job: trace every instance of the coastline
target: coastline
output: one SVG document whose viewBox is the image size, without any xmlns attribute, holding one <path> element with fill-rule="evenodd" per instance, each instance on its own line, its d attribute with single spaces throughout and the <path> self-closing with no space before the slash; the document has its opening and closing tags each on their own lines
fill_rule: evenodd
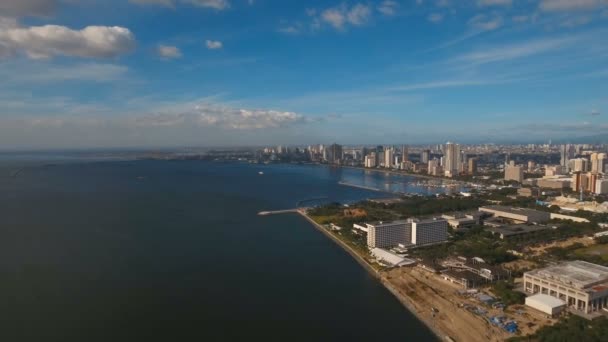
<svg viewBox="0 0 608 342">
<path fill-rule="evenodd" d="M 407 310 L 430 330 L 438 339 L 438 341 L 443 341 L 448 335 L 434 326 L 430 320 L 422 315 L 410 302 L 412 299 L 400 293 L 398 289 L 395 288 L 381 272 L 375 269 L 356 251 L 346 243 L 335 236 L 322 226 L 317 223 L 302 210 L 296 210 L 297 213 L 313 225 L 313 227 L 329 238 L 335 243 L 341 247 L 349 254 L 353 257 L 355 261 L 361 265 L 366 271 L 380 282 Z"/>
<path fill-rule="evenodd" d="M 433 180 L 437 180 L 453 184 L 466 185 L 468 182 L 442 177 L 438 177 L 420 174 L 412 173 L 408 173 L 397 171 L 390 169 L 368 168 L 355 166 L 337 165 L 328 165 L 331 166 L 345 168 L 382 173 L 388 173 L 393 175 L 408 176 L 418 178 Z M 322 163 L 318 165 L 323 165 Z"/>
</svg>

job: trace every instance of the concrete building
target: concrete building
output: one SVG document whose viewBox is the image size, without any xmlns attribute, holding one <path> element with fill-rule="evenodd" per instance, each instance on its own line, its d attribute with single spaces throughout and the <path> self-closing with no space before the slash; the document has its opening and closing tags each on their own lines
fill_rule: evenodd
<svg viewBox="0 0 608 342">
<path fill-rule="evenodd" d="M 373 152 L 366 156 L 365 157 L 364 162 L 364 166 L 367 168 L 375 168 L 376 166 L 376 156 L 374 152 Z"/>
<path fill-rule="evenodd" d="M 367 223 L 366 226 L 368 231 L 367 236 L 368 248 L 388 248 L 400 245 L 408 246 L 415 245 L 417 246 L 443 242 L 447 240 L 447 235 L 448 225 L 446 220 L 434 218 L 422 220 L 416 219 L 412 219 L 390 222 Z"/>
<path fill-rule="evenodd" d="M 608 158 L 606 153 L 592 153 L 590 157 L 591 165 L 591 172 L 598 173 L 604 173 L 606 172 L 605 167 L 606 162 Z"/>
<path fill-rule="evenodd" d="M 524 273 L 524 289 L 527 293 L 536 294 L 540 293 L 563 300 L 569 308 L 575 313 L 589 314 L 600 311 L 608 306 L 608 267 L 598 265 L 582 261 L 569 261 L 557 265 L 531 271 Z"/>
<path fill-rule="evenodd" d="M 485 229 L 493 234 L 491 235 L 497 235 L 500 239 L 504 240 L 524 235 L 532 235 L 537 232 L 546 230 L 551 228 L 549 226 L 537 225 L 505 225 L 507 226 L 491 227 Z"/>
<path fill-rule="evenodd" d="M 586 191 L 588 187 L 588 183 L 589 181 L 587 175 L 587 174 L 580 172 L 576 172 L 572 174 L 571 187 L 573 191 L 578 192 L 582 189 L 584 191 Z"/>
<path fill-rule="evenodd" d="M 444 170 L 445 176 L 449 177 L 453 177 L 458 175 L 458 171 L 460 163 L 461 153 L 460 149 L 460 145 L 449 142 L 444 146 L 444 162 L 442 166 Z"/>
<path fill-rule="evenodd" d="M 342 160 L 343 156 L 343 149 L 341 145 L 335 144 L 333 144 L 323 151 L 327 152 L 325 154 L 325 158 L 329 164 L 340 164 Z"/>
<path fill-rule="evenodd" d="M 456 230 L 460 230 L 469 228 L 475 225 L 481 224 L 481 220 L 483 216 L 483 214 L 479 212 L 472 213 L 457 213 L 443 214 L 441 217 L 447 221 L 448 225 L 452 228 Z"/>
<path fill-rule="evenodd" d="M 597 194 L 608 194 L 608 179 L 599 179 L 596 183 L 596 185 L 594 193 Z"/>
<path fill-rule="evenodd" d="M 390 168 L 393 166 L 394 158 L 394 152 L 393 148 L 389 148 L 384 151 L 384 167 L 386 168 Z"/>
<path fill-rule="evenodd" d="M 528 172 L 534 172 L 536 168 L 536 164 L 535 162 L 530 160 L 529 162 L 528 160 Z"/>
<path fill-rule="evenodd" d="M 476 175 L 477 173 L 477 158 L 470 158 L 468 161 L 468 174 L 472 175 Z"/>
<path fill-rule="evenodd" d="M 545 294 L 540 293 L 535 295 L 530 296 L 525 299 L 525 303 L 526 305 L 553 317 L 562 312 L 566 307 L 565 301 L 559 299 Z"/>
<path fill-rule="evenodd" d="M 515 181 L 519 183 L 522 183 L 524 178 L 523 171 L 523 167 L 520 166 L 508 165 L 505 168 L 505 175 L 504 179 L 507 181 Z"/>
<path fill-rule="evenodd" d="M 409 160 L 409 150 L 406 144 L 402 146 L 401 157 L 401 162 L 408 162 Z"/>
<path fill-rule="evenodd" d="M 587 159 L 581 158 L 577 158 L 569 161 L 570 170 L 574 172 L 585 172 L 589 171 L 589 162 Z"/>
<path fill-rule="evenodd" d="M 540 194 L 540 189 L 538 188 L 521 188 L 517 190 L 517 195 L 523 197 L 538 197 Z"/>
<path fill-rule="evenodd" d="M 424 150 L 421 152 L 420 161 L 420 162 L 426 164 L 430 159 L 430 150 L 426 149 L 428 150 Z"/>
<path fill-rule="evenodd" d="M 368 229 L 367 238 L 367 243 L 369 248 L 388 248 L 396 246 L 400 244 L 408 244 L 411 240 L 411 229 L 408 221 L 402 220 L 403 221 L 385 222 L 381 222 L 366 224 Z"/>
<path fill-rule="evenodd" d="M 434 219 L 420 220 L 409 220 L 411 223 L 411 243 L 415 245 L 427 245 L 446 241 L 448 237 L 447 233 L 448 231 L 448 225 L 447 220 L 435 218 Z"/>
<path fill-rule="evenodd" d="M 560 163 L 565 172 L 569 172 L 570 170 L 570 164 L 569 162 L 571 158 L 574 158 L 575 154 L 575 150 L 573 145 L 567 144 L 565 145 L 561 145 L 560 150 Z"/>
<path fill-rule="evenodd" d="M 550 220 L 550 213 L 531 209 L 521 208 L 516 208 L 501 206 L 495 205 L 497 206 L 490 206 L 480 207 L 478 211 L 486 212 L 492 214 L 496 217 L 500 218 L 507 219 L 520 223 L 542 223 L 546 222 Z"/>
<path fill-rule="evenodd" d="M 545 169 L 545 176 L 548 177 L 552 177 L 557 176 L 563 174 L 563 167 L 561 166 L 547 166 Z"/>
<path fill-rule="evenodd" d="M 542 178 L 537 180 L 536 185 L 541 188 L 550 189 L 554 189 L 559 190 L 570 187 L 573 180 L 569 177 L 563 178 L 565 177 L 557 177 L 555 178 Z"/>
</svg>

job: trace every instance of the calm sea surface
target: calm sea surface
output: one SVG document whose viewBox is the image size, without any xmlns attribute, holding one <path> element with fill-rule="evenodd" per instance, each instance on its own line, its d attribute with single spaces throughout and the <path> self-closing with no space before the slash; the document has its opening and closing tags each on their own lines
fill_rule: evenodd
<svg viewBox="0 0 608 342">
<path fill-rule="evenodd" d="M 352 170 L 312 166 L 260 165 L 203 162 L 131 161 L 48 163 L 29 163 L 22 160 L 0 161 L 0 341 L 214 341 L 218 340 L 279 341 L 365 341 L 378 340 L 407 341 L 434 341 L 434 336 L 346 253 L 296 214 L 256 217 L 258 211 L 294 207 L 298 201 L 320 197 L 349 202 L 383 194 L 339 185 L 340 181 L 376 187 L 396 186 L 409 192 L 440 191 L 411 185 L 411 178 Z"/>
</svg>

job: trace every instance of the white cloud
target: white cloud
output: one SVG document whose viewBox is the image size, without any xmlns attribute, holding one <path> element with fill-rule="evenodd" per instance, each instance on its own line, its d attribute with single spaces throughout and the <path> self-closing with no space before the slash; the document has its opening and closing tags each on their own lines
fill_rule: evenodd
<svg viewBox="0 0 608 342">
<path fill-rule="evenodd" d="M 497 29 L 501 27 L 503 23 L 503 20 L 501 16 L 495 15 L 490 16 L 485 14 L 479 14 L 470 19 L 468 23 L 470 26 L 477 30 L 484 31 L 489 31 Z"/>
<path fill-rule="evenodd" d="M 465 62 L 477 64 L 482 64 L 515 59 L 548 52 L 563 48 L 569 46 L 577 40 L 578 38 L 569 37 L 571 38 L 558 38 L 534 40 L 511 45 L 503 44 L 498 47 L 486 49 L 466 54 L 455 58 L 455 62 Z"/>
<path fill-rule="evenodd" d="M 512 0 L 478 0 L 477 2 L 478 6 L 482 7 L 491 6 L 511 6 L 512 4 Z"/>
<path fill-rule="evenodd" d="M 588 10 L 592 10 L 604 6 L 608 4 L 608 0 L 541 0 L 539 7 L 544 11 L 567 11 Z"/>
<path fill-rule="evenodd" d="M 157 5 L 169 7 L 174 7 L 174 3 L 173 0 L 129 0 L 130 3 L 132 3 L 140 5 Z"/>
<path fill-rule="evenodd" d="M 73 30 L 64 26 L 52 25 L 25 27 L 17 26 L 16 22 L 8 26 L 5 21 L 0 24 L 0 57 L 13 56 L 21 52 L 25 53 L 29 58 L 36 59 L 49 58 L 55 56 L 109 58 L 130 52 L 135 46 L 135 38 L 129 29 L 121 27 L 89 26 L 81 30 Z"/>
<path fill-rule="evenodd" d="M 182 57 L 182 54 L 180 50 L 175 46 L 163 45 L 159 45 L 157 49 L 157 52 L 160 57 L 164 59 L 173 59 Z"/>
<path fill-rule="evenodd" d="M 223 43 L 220 41 L 206 40 L 205 44 L 208 49 L 212 49 L 212 50 L 216 49 L 220 49 L 223 47 Z"/>
<path fill-rule="evenodd" d="M 196 6 L 208 8 L 212 8 L 218 10 L 222 10 L 226 9 L 230 7 L 230 4 L 228 0 L 182 0 L 184 1 L 191 4 Z"/>
<path fill-rule="evenodd" d="M 443 20 L 444 16 L 443 14 L 439 13 L 431 13 L 433 14 L 429 14 L 429 15 L 427 18 L 430 22 L 437 23 L 441 22 Z"/>
<path fill-rule="evenodd" d="M 384 15 L 388 16 L 392 16 L 395 15 L 399 7 L 399 5 L 396 1 L 390 0 L 384 0 L 378 5 L 377 10 Z"/>
<path fill-rule="evenodd" d="M 337 7 L 327 9 L 322 12 L 320 16 L 321 20 L 337 29 L 341 30 L 345 28 L 347 24 L 355 26 L 361 26 L 368 22 L 371 16 L 371 11 L 368 6 L 358 3 L 349 8 L 347 5 L 343 4 Z"/>
<path fill-rule="evenodd" d="M 73 64 L 68 66 L 32 63 L 29 63 L 25 66 L 20 64 L 14 65 L 9 65 L 0 71 L 0 76 L 5 82 L 18 83 L 40 83 L 70 81 L 109 82 L 121 79 L 127 75 L 128 68 L 124 66 L 113 64 L 93 63 Z"/>
<path fill-rule="evenodd" d="M 173 126 L 183 124 L 195 124 L 201 126 L 210 126 L 233 130 L 252 130 L 284 127 L 296 123 L 301 123 L 307 121 L 304 116 L 293 112 L 289 112 L 263 109 L 240 109 L 219 105 L 205 103 L 196 105 L 192 108 L 178 109 L 168 113 L 159 113 L 142 116 L 135 119 L 136 124 L 140 126 Z"/>
<path fill-rule="evenodd" d="M 50 16 L 56 9 L 58 5 L 58 0 L 0 0 L 0 16 L 12 17 L 35 16 L 43 17 Z"/>
<path fill-rule="evenodd" d="M 301 33 L 302 30 L 302 26 L 299 24 L 295 24 L 291 25 L 288 25 L 279 27 L 277 31 L 281 33 L 288 34 L 293 34 L 293 35 Z"/>
<path fill-rule="evenodd" d="M 129 2 L 140 5 L 159 5 L 167 7 L 174 7 L 176 2 L 188 4 L 200 7 L 209 8 L 220 10 L 228 9 L 230 6 L 230 2 L 227 0 L 129 0 Z M 249 5 L 253 4 L 250 0 Z"/>
</svg>

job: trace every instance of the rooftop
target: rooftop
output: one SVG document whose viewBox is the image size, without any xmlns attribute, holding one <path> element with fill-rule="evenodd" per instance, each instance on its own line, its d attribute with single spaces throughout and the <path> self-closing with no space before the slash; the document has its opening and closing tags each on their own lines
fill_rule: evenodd
<svg viewBox="0 0 608 342">
<path fill-rule="evenodd" d="M 608 267 L 603 266 L 583 261 L 568 261 L 557 265 L 528 272 L 527 273 L 533 276 L 539 277 L 559 282 L 566 285 L 581 289 L 587 288 L 604 283 L 608 283 Z"/>
<path fill-rule="evenodd" d="M 497 205 L 494 205 L 490 206 L 486 206 L 478 208 L 481 210 L 483 209 L 506 212 L 513 214 L 525 215 L 530 216 L 528 215 L 533 215 L 541 213 L 545 213 L 545 212 L 532 209 L 524 208 L 519 208 L 504 206 Z M 549 213 L 546 214 L 549 215 Z"/>
<path fill-rule="evenodd" d="M 523 225 L 507 225 L 509 226 L 491 227 L 487 228 L 488 231 L 506 236 L 510 236 L 530 233 L 548 229 L 551 228 L 547 226 Z"/>
</svg>

